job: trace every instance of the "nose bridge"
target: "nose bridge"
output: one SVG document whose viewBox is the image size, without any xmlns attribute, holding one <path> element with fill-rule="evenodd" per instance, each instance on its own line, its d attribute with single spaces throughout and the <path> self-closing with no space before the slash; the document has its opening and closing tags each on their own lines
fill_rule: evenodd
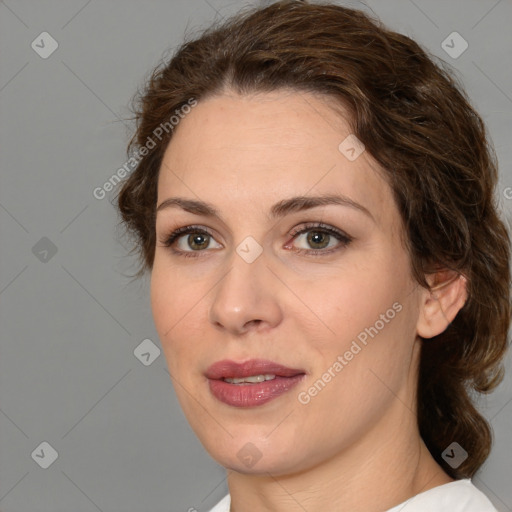
<svg viewBox="0 0 512 512">
<path fill-rule="evenodd" d="M 272 275 L 267 266 L 267 255 L 259 243 L 253 237 L 248 237 L 234 247 L 228 264 L 229 268 L 216 287 L 210 307 L 210 321 L 229 330 L 240 332 L 250 323 L 275 325 L 280 319 L 280 310 L 273 284 Z"/>
</svg>

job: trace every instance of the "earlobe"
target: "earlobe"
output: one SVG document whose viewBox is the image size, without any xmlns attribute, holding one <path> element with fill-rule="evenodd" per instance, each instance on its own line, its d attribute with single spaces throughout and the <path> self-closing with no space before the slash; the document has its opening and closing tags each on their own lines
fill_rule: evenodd
<svg viewBox="0 0 512 512">
<path fill-rule="evenodd" d="M 420 305 L 420 311 L 417 326 L 417 334 L 424 338 L 431 338 L 445 331 L 467 300 L 467 280 L 465 276 L 454 271 L 448 270 L 443 270 L 430 276 L 429 283 L 432 286 L 430 290 L 424 289 L 424 296 Z"/>
</svg>

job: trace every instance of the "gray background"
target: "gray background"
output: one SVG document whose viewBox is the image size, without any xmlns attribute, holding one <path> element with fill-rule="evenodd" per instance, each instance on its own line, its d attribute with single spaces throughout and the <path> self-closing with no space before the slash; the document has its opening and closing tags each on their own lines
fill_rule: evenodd
<svg viewBox="0 0 512 512">
<path fill-rule="evenodd" d="M 92 190 L 103 185 L 126 160 L 125 147 L 132 126 L 123 122 L 131 96 L 157 61 L 180 43 L 186 31 L 204 29 L 212 20 L 227 16 L 248 3 L 219 0 L 66 0 L 8 0 L 0 3 L 0 158 L 1 172 L 0 205 L 1 251 L 0 263 L 1 345 L 0 370 L 0 509 L 4 512 L 187 511 L 193 507 L 200 512 L 208 509 L 227 492 L 224 470 L 209 458 L 187 424 L 176 401 L 163 353 L 146 366 L 133 353 L 145 338 L 160 346 L 152 321 L 147 278 L 130 284 L 126 275 L 135 270 L 134 259 L 128 257 L 116 230 L 117 217 L 110 203 L 112 192 L 103 200 L 94 199 Z M 512 2 L 491 0 L 372 0 L 365 6 L 355 1 L 342 4 L 365 9 L 370 7 L 389 27 L 409 35 L 453 66 L 488 125 L 501 165 L 500 202 L 505 216 L 509 219 L 512 202 L 506 191 L 512 184 L 510 135 L 512 131 Z M 512 363 L 508 354 L 506 379 L 496 392 L 479 400 L 480 408 L 494 428 L 495 444 L 490 458 L 474 480 L 502 512 L 512 510 Z M 458 31 L 470 46 L 458 59 L 450 57 L 440 45 L 452 31 Z M 44 31 L 48 31 L 60 46 L 45 60 L 30 45 Z M 58 458 L 45 470 L 37 462 L 49 457 L 48 448 L 42 457 L 40 443 L 47 442 L 58 452 Z"/>
</svg>

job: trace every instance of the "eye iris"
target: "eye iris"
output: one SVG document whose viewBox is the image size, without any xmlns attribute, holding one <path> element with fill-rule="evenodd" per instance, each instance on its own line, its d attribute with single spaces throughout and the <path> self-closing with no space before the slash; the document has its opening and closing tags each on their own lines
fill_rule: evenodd
<svg viewBox="0 0 512 512">
<path fill-rule="evenodd" d="M 322 245 L 322 247 L 314 247 L 317 248 L 322 248 L 327 246 L 328 244 L 328 240 L 329 235 L 328 234 L 316 231 L 311 231 L 308 235 L 307 237 L 308 243 L 315 245 L 316 244 L 322 244 L 322 240 L 326 241 L 327 240 L 327 243 Z"/>
<path fill-rule="evenodd" d="M 200 247 L 198 248 L 201 249 L 206 248 L 208 245 L 208 241 L 207 236 L 200 234 L 190 234 L 187 241 L 188 242 L 190 247 L 194 249 L 193 245 L 197 243 Z"/>
</svg>

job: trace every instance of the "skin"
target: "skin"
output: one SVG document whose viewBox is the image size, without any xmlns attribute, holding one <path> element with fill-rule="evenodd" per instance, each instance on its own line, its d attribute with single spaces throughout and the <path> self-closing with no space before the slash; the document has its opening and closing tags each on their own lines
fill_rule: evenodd
<svg viewBox="0 0 512 512">
<path fill-rule="evenodd" d="M 337 147 L 351 132 L 347 121 L 326 97 L 281 89 L 271 93 L 240 96 L 231 91 L 200 101 L 176 128 L 160 168 L 157 205 L 167 198 L 179 196 L 211 203 L 220 211 L 220 218 L 197 215 L 174 206 L 158 212 L 156 224 L 157 244 L 151 279 L 151 303 L 154 319 L 177 396 L 190 425 L 210 455 L 227 469 L 233 512 L 349 510 L 353 512 L 382 512 L 423 491 L 453 481 L 432 458 L 420 437 L 416 423 L 416 387 L 421 336 L 429 338 L 444 331 L 466 300 L 465 278 L 442 271 L 428 278 L 440 288 L 430 293 L 412 279 L 409 257 L 399 238 L 403 225 L 389 186 L 378 171 L 378 165 L 365 150 L 355 161 L 349 161 Z M 254 358 L 268 359 L 307 372 L 297 387 L 263 406 L 240 409 L 221 403 L 211 394 L 204 373 L 211 364 L 224 358 L 241 362 Z M 299 392 L 306 391 L 348 350 L 358 334 L 374 324 L 397 302 L 403 307 L 307 404 L 299 403 Z M 366 208 L 372 216 L 349 206 L 327 205 L 270 220 L 268 214 L 272 204 L 295 195 L 343 194 Z M 198 251 L 185 233 L 173 247 L 199 256 L 187 258 L 174 253 L 161 242 L 176 228 L 194 224 L 209 229 L 213 236 Z M 310 222 L 323 222 L 354 238 L 347 246 L 327 235 L 313 246 L 306 238 L 318 232 L 314 229 L 294 238 L 289 232 Z M 235 250 L 248 235 L 255 239 L 264 252 L 249 264 Z M 250 441 L 262 456 L 250 469 L 236 454 Z M 315 256 L 307 252 L 321 247 L 340 249 Z"/>
</svg>

